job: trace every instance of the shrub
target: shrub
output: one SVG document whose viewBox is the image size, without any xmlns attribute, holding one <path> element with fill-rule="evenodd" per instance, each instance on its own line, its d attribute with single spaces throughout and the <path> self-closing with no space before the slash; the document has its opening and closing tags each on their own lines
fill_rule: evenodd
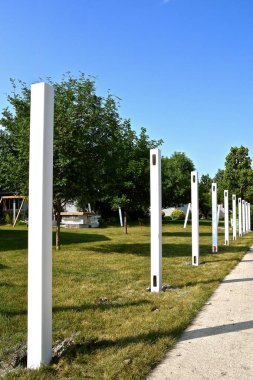
<svg viewBox="0 0 253 380">
<path fill-rule="evenodd" d="M 166 223 L 167 222 L 172 221 L 172 220 L 171 216 L 166 216 L 161 220 Z"/>
<path fill-rule="evenodd" d="M 111 216 L 109 219 L 109 224 L 112 225 L 118 225 L 119 223 L 119 218 L 114 216 Z"/>
<path fill-rule="evenodd" d="M 185 213 L 181 210 L 174 210 L 173 212 L 172 210 L 171 217 L 173 221 L 176 220 L 184 220 L 185 216 Z"/>
<path fill-rule="evenodd" d="M 6 211 L 5 219 L 5 223 L 8 225 L 12 224 L 12 220 L 11 215 L 7 212 Z"/>
<path fill-rule="evenodd" d="M 0 224 L 5 224 L 6 222 L 4 212 L 3 214 L 2 210 L 0 210 Z"/>
<path fill-rule="evenodd" d="M 165 216 L 165 212 L 163 211 L 161 211 L 162 216 L 162 220 Z"/>
</svg>

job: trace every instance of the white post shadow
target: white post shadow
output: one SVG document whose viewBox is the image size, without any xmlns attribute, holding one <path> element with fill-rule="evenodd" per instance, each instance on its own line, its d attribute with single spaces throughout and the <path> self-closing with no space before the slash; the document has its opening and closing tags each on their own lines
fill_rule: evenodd
<svg viewBox="0 0 253 380">
<path fill-rule="evenodd" d="M 217 202 L 217 185 L 216 183 L 212 183 L 212 252 L 214 253 L 218 252 L 218 221 Z"/>
<path fill-rule="evenodd" d="M 151 292 L 158 292 L 162 290 L 162 215 L 161 210 L 162 206 L 161 193 L 161 153 L 159 149 L 150 149 L 150 180 L 151 218 Z"/>
<path fill-rule="evenodd" d="M 197 171 L 192 171 L 191 174 L 191 203 L 192 225 L 192 265 L 197 266 L 199 265 L 199 206 L 198 185 L 198 175 Z"/>
<path fill-rule="evenodd" d="M 242 235 L 242 205 L 241 198 L 238 198 L 238 234 L 240 238 Z"/>
<path fill-rule="evenodd" d="M 122 228 L 124 226 L 123 222 L 122 213 L 121 207 L 117 208 L 119 209 L 119 213 L 120 225 Z"/>
<path fill-rule="evenodd" d="M 191 210 L 191 203 L 188 203 L 187 210 L 186 214 L 183 228 L 186 228 L 188 222 L 189 216 L 189 214 Z"/>
<path fill-rule="evenodd" d="M 249 231 L 251 231 L 251 210 L 250 203 L 248 203 L 248 210 L 249 224 Z"/>
<path fill-rule="evenodd" d="M 224 218 L 225 236 L 225 240 L 224 244 L 228 246 L 229 244 L 229 212 L 228 195 L 228 190 L 224 190 Z"/>
<path fill-rule="evenodd" d="M 245 213 L 245 200 L 242 200 L 242 234 L 245 234 L 246 232 L 246 228 Z"/>
<path fill-rule="evenodd" d="M 52 353 L 52 209 L 53 165 L 53 126 L 54 92 L 52 87 L 45 83 L 39 83 L 31 85 L 31 108 L 30 131 L 30 155 L 29 178 L 29 226 L 28 249 L 28 334 L 27 367 L 35 369 L 40 367 L 41 364 L 46 364 L 51 361 Z"/>
<path fill-rule="evenodd" d="M 233 221 L 233 240 L 236 240 L 237 236 L 237 231 L 235 230 L 237 230 L 236 226 L 237 222 L 236 217 L 236 196 L 234 193 L 232 196 L 232 205 Z"/>
</svg>

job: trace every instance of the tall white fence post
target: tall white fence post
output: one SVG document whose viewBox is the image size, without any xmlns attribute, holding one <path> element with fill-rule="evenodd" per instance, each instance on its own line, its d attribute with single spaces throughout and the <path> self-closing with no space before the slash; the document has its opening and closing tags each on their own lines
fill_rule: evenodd
<svg viewBox="0 0 253 380">
<path fill-rule="evenodd" d="M 249 215 L 248 202 L 245 202 L 246 219 L 246 232 L 249 232 Z"/>
<path fill-rule="evenodd" d="M 118 208 L 119 212 L 120 226 L 123 227 L 124 226 L 123 222 L 122 213 L 121 207 Z"/>
<path fill-rule="evenodd" d="M 159 149 L 150 149 L 150 188 L 151 210 L 151 292 L 158 292 L 162 290 L 162 215 L 161 211 L 162 207 L 161 192 L 161 153 Z"/>
<path fill-rule="evenodd" d="M 246 227 L 245 212 L 245 200 L 242 200 L 242 233 L 245 234 L 246 232 Z"/>
<path fill-rule="evenodd" d="M 245 201 L 245 233 L 249 232 L 248 231 L 248 224 L 247 226 L 248 221 L 247 208 L 247 201 Z"/>
<path fill-rule="evenodd" d="M 218 227 L 217 202 L 217 185 L 216 183 L 212 183 L 212 251 L 213 253 L 218 252 Z"/>
<path fill-rule="evenodd" d="M 225 245 L 229 246 L 229 212 L 228 195 L 228 190 L 224 190 L 224 218 L 225 236 Z"/>
<path fill-rule="evenodd" d="M 241 198 L 238 198 L 238 232 L 240 238 L 242 235 L 242 205 Z"/>
<path fill-rule="evenodd" d="M 13 225 L 14 225 L 16 218 L 16 200 L 14 197 L 13 202 Z"/>
<path fill-rule="evenodd" d="M 217 208 L 217 228 L 218 228 L 220 216 L 221 205 L 219 204 Z"/>
<path fill-rule="evenodd" d="M 189 217 L 189 215 L 191 208 L 191 203 L 188 203 L 187 210 L 186 214 L 183 228 L 186 228 Z"/>
<path fill-rule="evenodd" d="M 249 224 L 250 215 L 249 210 L 249 202 L 247 202 L 247 231 L 249 232 L 250 231 Z"/>
<path fill-rule="evenodd" d="M 248 203 L 248 208 L 249 222 L 249 231 L 251 231 L 251 210 L 250 203 Z"/>
<path fill-rule="evenodd" d="M 41 364 L 46 364 L 51 361 L 52 353 L 52 204 L 53 172 L 53 124 L 54 102 L 54 92 L 52 87 L 45 83 L 40 83 L 31 85 L 31 108 L 30 131 L 30 155 L 29 178 L 29 226 L 28 249 L 28 334 L 27 367 L 35 369 L 40 367 Z"/>
<path fill-rule="evenodd" d="M 232 204 L 233 220 L 233 240 L 236 240 L 237 236 L 237 228 L 236 221 L 237 223 L 236 212 L 236 196 L 234 193 L 232 196 Z"/>
<path fill-rule="evenodd" d="M 191 174 L 191 203 L 192 225 L 192 265 L 197 266 L 199 265 L 199 205 L 198 184 L 198 175 L 197 171 L 192 171 Z"/>
</svg>

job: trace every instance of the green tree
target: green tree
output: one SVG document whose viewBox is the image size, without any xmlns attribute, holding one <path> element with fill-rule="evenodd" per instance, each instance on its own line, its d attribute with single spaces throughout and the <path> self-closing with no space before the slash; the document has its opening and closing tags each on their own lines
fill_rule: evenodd
<svg viewBox="0 0 253 380">
<path fill-rule="evenodd" d="M 218 171 L 215 177 L 218 187 L 218 195 L 219 201 L 223 202 L 223 190 L 228 189 L 231 194 L 235 194 L 239 197 L 246 199 L 251 202 L 253 201 L 253 171 L 251 166 L 252 162 L 250 157 L 248 148 L 243 146 L 239 147 L 231 147 L 229 153 L 226 157 L 225 162 L 225 170 L 218 170 Z"/>
<path fill-rule="evenodd" d="M 211 203 L 211 189 L 212 181 L 211 177 L 207 174 L 208 175 L 202 175 L 199 184 L 199 207 L 202 214 L 207 218 L 212 206 Z"/>
<path fill-rule="evenodd" d="M 192 160 L 185 155 L 185 153 L 178 152 L 174 152 L 171 157 L 162 157 L 162 199 L 163 207 L 178 206 L 184 204 L 189 203 L 191 198 L 191 171 L 195 170 Z"/>
<path fill-rule="evenodd" d="M 157 141 L 153 140 L 150 140 L 146 130 L 143 127 L 139 136 L 131 130 L 129 120 L 125 122 L 125 137 L 123 146 L 121 146 L 119 161 L 118 172 L 116 178 L 121 179 L 120 182 L 118 179 L 115 185 L 116 191 L 112 192 L 115 194 L 110 200 L 111 204 L 114 209 L 120 207 L 124 208 L 124 219 L 125 233 L 127 233 L 127 222 L 128 212 L 131 210 L 139 211 L 143 213 L 147 212 L 150 204 L 150 189 L 149 185 L 150 177 L 150 150 L 159 146 L 162 142 L 162 140 Z"/>
<path fill-rule="evenodd" d="M 224 176 L 224 170 L 219 168 L 214 178 L 214 183 L 217 183 L 217 199 L 218 203 L 223 203 L 224 201 L 224 190 L 228 189 L 227 188 L 227 187 Z"/>
<path fill-rule="evenodd" d="M 50 84 L 54 86 L 55 95 L 54 102 L 54 170 L 53 207 L 57 222 L 56 239 L 56 248 L 60 249 L 60 230 L 61 212 L 66 203 L 85 198 L 89 202 L 107 201 L 112 204 L 114 197 L 125 194 L 133 207 L 135 203 L 139 208 L 139 187 L 143 185 L 141 181 L 140 163 L 135 161 L 138 157 L 142 163 L 146 161 L 146 152 L 149 146 L 153 146 L 143 129 L 139 138 L 131 128 L 130 121 L 121 119 L 118 112 L 118 101 L 109 94 L 104 98 L 97 95 L 94 80 L 82 74 L 76 78 L 67 73 L 58 84 L 49 79 Z M 0 132 L 0 154 L 6 158 L 0 162 L 0 179 L 3 189 L 26 195 L 28 193 L 29 139 L 30 109 L 30 90 L 25 83 L 19 82 L 21 90 L 17 91 L 15 81 L 12 81 L 14 91 L 8 96 L 9 108 L 4 109 L 0 123 L 3 128 Z M 149 145 L 142 149 L 141 143 Z M 148 187 L 147 181 L 144 188 Z"/>
</svg>

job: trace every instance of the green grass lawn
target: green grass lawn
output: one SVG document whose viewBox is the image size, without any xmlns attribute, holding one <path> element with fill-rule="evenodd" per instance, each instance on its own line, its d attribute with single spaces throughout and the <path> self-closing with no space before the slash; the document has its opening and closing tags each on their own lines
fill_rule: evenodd
<svg viewBox="0 0 253 380">
<path fill-rule="evenodd" d="M 253 233 L 248 234 L 234 242 L 228 247 L 223 246 L 224 239 L 223 230 L 219 231 L 219 254 L 211 254 L 211 225 L 207 221 L 200 224 L 200 245 L 201 266 L 191 267 L 191 226 L 184 230 L 181 223 L 172 223 L 163 225 L 163 284 L 173 285 L 172 289 L 159 293 L 152 293 L 145 291 L 150 285 L 150 231 L 148 226 L 133 226 L 129 228 L 129 234 L 125 235 L 120 227 L 110 227 L 98 229 L 66 230 L 62 231 L 62 251 L 53 251 L 53 344 L 75 335 L 75 343 L 69 346 L 61 358 L 37 371 L 31 371 L 20 369 L 6 375 L 5 379 L 142 379 L 164 356 L 167 350 L 173 346 L 178 338 L 224 277 L 239 261 L 249 246 L 253 245 Z M 1 226 L 0 234 L 0 360 L 5 361 L 14 348 L 26 342 L 27 326 L 27 230 L 21 227 L 15 228 Z M 109 300 L 100 304 L 100 297 L 105 297 Z"/>
</svg>

